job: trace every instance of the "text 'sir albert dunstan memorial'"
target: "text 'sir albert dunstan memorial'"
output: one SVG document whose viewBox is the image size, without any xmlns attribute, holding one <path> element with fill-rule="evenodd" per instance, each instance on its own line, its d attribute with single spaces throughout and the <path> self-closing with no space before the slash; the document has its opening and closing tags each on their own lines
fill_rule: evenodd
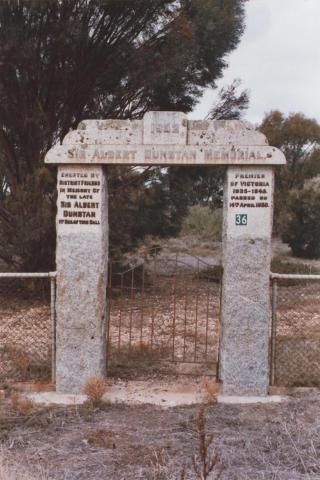
<svg viewBox="0 0 320 480">
<path fill-rule="evenodd" d="M 107 165 L 228 165 L 224 190 L 223 269 L 219 371 L 223 395 L 266 395 L 268 388 L 269 321 L 270 317 L 269 288 L 274 179 L 273 168 L 286 162 L 280 150 L 268 145 L 264 135 L 241 121 L 191 121 L 181 112 L 148 112 L 142 120 L 90 120 L 81 122 L 78 129 L 67 134 L 62 145 L 57 145 L 48 152 L 45 162 L 58 164 L 57 256 L 57 348 L 56 387 L 58 392 L 81 393 L 87 378 L 98 373 L 105 374 L 106 356 L 106 299 L 108 236 L 108 212 Z"/>
</svg>

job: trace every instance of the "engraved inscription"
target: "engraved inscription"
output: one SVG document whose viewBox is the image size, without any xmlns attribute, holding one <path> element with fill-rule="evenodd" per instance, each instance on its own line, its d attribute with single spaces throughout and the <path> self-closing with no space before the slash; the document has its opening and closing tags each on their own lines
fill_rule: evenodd
<svg viewBox="0 0 320 480">
<path fill-rule="evenodd" d="M 221 146 L 213 148 L 208 147 L 171 145 L 171 147 L 158 145 L 149 146 L 145 145 L 138 145 L 134 148 L 130 147 L 111 145 L 103 147 L 89 148 L 76 147 L 68 148 L 67 153 L 67 157 L 69 161 L 77 163 L 96 163 L 119 164 L 223 164 L 246 163 L 254 163 L 266 161 L 272 157 L 269 146 L 265 149 L 257 147 L 234 147 L 230 148 Z"/>
<path fill-rule="evenodd" d="M 175 123 L 165 122 L 167 123 L 152 123 L 151 126 L 151 133 L 154 134 L 164 134 L 162 133 L 169 134 L 178 134 L 179 132 L 179 124 Z"/>
<path fill-rule="evenodd" d="M 270 206 L 271 190 L 270 180 L 269 180 L 264 173 L 243 173 L 239 172 L 234 175 L 229 185 L 230 192 L 229 199 L 229 208 L 267 208 Z"/>
<path fill-rule="evenodd" d="M 59 225 L 100 225 L 100 211 L 101 213 L 100 196 L 101 182 L 100 173 L 96 172 L 74 171 L 65 170 L 58 173 L 58 208 L 57 221 Z"/>
</svg>

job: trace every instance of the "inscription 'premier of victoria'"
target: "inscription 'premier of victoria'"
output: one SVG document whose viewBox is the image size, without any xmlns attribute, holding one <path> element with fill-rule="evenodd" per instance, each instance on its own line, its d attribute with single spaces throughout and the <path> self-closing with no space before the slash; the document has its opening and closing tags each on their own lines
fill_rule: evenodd
<svg viewBox="0 0 320 480">
<path fill-rule="evenodd" d="M 230 191 L 229 204 L 229 208 L 266 208 L 270 207 L 271 193 L 271 181 L 265 173 L 249 173 L 237 172 L 232 177 L 229 186 Z"/>
</svg>

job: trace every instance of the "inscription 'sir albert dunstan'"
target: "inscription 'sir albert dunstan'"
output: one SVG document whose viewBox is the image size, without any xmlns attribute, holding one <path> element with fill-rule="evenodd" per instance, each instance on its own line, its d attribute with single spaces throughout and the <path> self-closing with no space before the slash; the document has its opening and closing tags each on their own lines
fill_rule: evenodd
<svg viewBox="0 0 320 480">
<path fill-rule="evenodd" d="M 58 218 L 57 220 L 59 225 L 100 225 L 100 207 L 99 196 L 101 184 L 100 173 L 70 172 L 63 172 L 62 170 L 58 180 L 59 199 Z"/>
</svg>

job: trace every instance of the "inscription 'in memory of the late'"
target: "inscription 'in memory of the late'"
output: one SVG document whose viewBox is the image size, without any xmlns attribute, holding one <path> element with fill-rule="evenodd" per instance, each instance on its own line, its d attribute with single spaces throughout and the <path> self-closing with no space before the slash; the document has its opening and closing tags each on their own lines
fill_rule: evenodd
<svg viewBox="0 0 320 480">
<path fill-rule="evenodd" d="M 101 209 L 99 196 L 100 198 L 101 181 L 99 173 L 71 172 L 61 172 L 58 181 L 58 191 L 59 195 L 58 206 L 58 216 L 57 220 L 59 225 L 100 225 L 100 213 Z"/>
</svg>

